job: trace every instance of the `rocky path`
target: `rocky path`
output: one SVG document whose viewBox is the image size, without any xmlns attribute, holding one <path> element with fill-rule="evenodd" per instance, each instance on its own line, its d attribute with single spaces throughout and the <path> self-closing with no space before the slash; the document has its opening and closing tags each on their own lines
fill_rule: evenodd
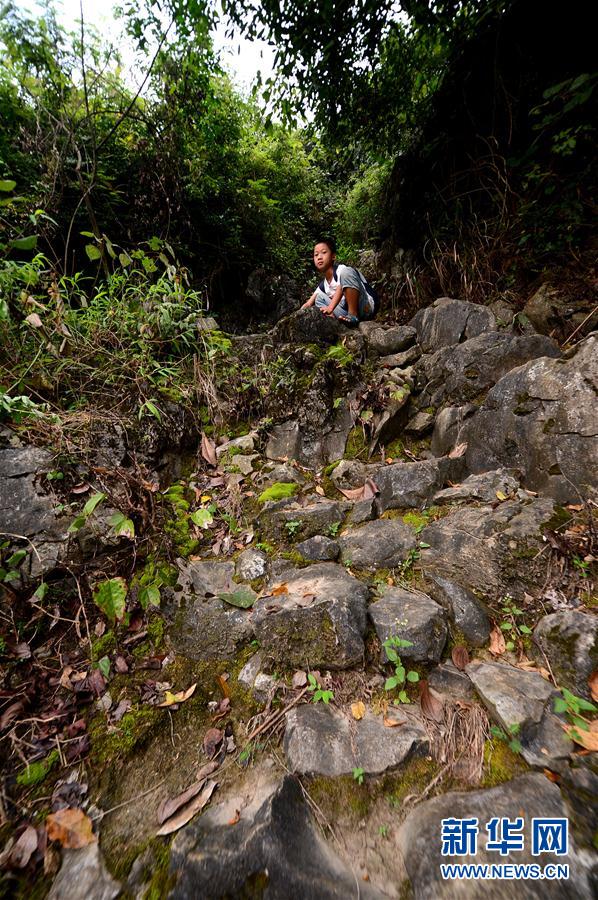
<svg viewBox="0 0 598 900">
<path fill-rule="evenodd" d="M 569 879 L 520 882 L 515 890 L 524 897 L 592 897 L 597 883 L 595 730 L 589 706 L 575 710 L 575 697 L 590 704 L 597 691 L 598 621 L 592 587 L 592 513 L 596 497 L 596 338 L 591 336 L 565 354 L 544 334 L 519 334 L 485 308 L 443 298 L 402 327 L 365 323 L 351 333 L 309 311 L 282 321 L 269 336 L 237 339 L 240 354 L 268 339 L 292 348 L 300 368 L 314 370 L 294 417 L 217 447 L 216 457 L 195 480 L 202 509 L 228 489 L 239 492 L 239 519 L 251 523 L 241 542 L 228 541 L 177 562 L 176 584 L 163 592 L 169 665 L 189 682 L 223 675 L 229 687 L 203 689 L 200 718 L 172 719 L 172 733 L 145 741 L 128 759 L 117 791 L 101 783 L 97 803 L 123 806 L 100 825 L 100 844 L 112 858 L 120 845 L 137 857 L 114 881 L 94 849 L 66 851 L 51 897 L 259 897 L 278 898 L 514 896 L 512 882 L 442 880 L 442 862 L 569 864 Z M 207 755 L 221 763 L 210 776 L 219 784 L 205 811 L 179 831 L 171 844 L 154 838 L 158 806 L 187 785 Z M 33 482 L 41 460 L 7 447 L 0 452 L 0 474 L 8 484 L 7 507 L 43 502 Z M 441 856 L 441 820 L 478 819 L 477 854 Z M 567 852 L 533 854 L 532 819 L 566 817 L 570 823 Z M 48 568 L 65 552 L 49 509 L 40 509 L 38 536 Z M 495 817 L 517 820 L 523 846 L 513 841 L 504 853 L 485 846 Z M 128 803 L 160 775 L 164 783 L 141 803 Z M 316 364 L 322 352 L 334 363 L 332 376 Z M 214 752 L 205 751 L 208 728 L 216 729 Z M 24 514 L 13 530 L 27 534 Z"/>
</svg>

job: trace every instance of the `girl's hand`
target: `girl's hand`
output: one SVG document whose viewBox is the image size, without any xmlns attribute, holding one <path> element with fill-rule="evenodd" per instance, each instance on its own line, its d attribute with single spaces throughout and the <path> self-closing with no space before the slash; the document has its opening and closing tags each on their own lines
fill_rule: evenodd
<svg viewBox="0 0 598 900">
<path fill-rule="evenodd" d="M 327 307 L 323 308 L 322 309 L 323 314 L 329 316 L 333 316 L 335 307 L 334 305 L 328 305 Z"/>
</svg>

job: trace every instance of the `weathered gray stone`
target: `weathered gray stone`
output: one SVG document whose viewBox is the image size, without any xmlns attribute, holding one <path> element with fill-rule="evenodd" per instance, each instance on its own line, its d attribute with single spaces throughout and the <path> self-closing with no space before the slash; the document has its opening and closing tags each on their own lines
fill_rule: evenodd
<svg viewBox="0 0 598 900">
<path fill-rule="evenodd" d="M 240 588 L 233 581 L 234 563 L 206 562 L 199 561 L 186 564 L 179 562 L 180 574 L 178 588 L 173 600 L 164 609 L 165 615 L 170 622 L 169 639 L 175 650 L 197 660 L 206 660 L 232 658 L 239 646 L 252 638 L 253 632 L 250 610 L 236 608 L 217 598 L 219 593 L 231 593 Z"/>
<path fill-rule="evenodd" d="M 340 547 L 338 543 L 330 538 L 321 535 L 317 535 L 299 543 L 296 547 L 297 551 L 306 559 L 314 561 L 333 561 L 337 559 L 340 552 Z"/>
<path fill-rule="evenodd" d="M 592 497 L 596 495 L 598 480 L 598 455 L 595 451 L 598 426 L 596 411 L 596 394 L 598 390 L 598 337 L 590 336 L 581 345 L 572 358 L 561 360 L 547 357 L 534 360 L 505 375 L 489 393 L 483 406 L 461 429 L 458 440 L 468 442 L 466 460 L 470 471 L 479 472 L 503 466 L 516 468 L 524 472 L 524 486 L 553 497 L 559 502 L 579 502 L 579 495 Z"/>
<path fill-rule="evenodd" d="M 436 415 L 423 411 L 417 413 L 411 418 L 409 420 L 405 428 L 405 433 L 417 436 L 422 436 L 433 427 Z"/>
<path fill-rule="evenodd" d="M 267 571 L 267 558 L 265 554 L 253 548 L 249 548 L 240 554 L 235 563 L 235 575 L 243 581 L 250 581 L 264 577 Z"/>
<path fill-rule="evenodd" d="M 470 644 L 477 647 L 485 646 L 491 630 L 491 623 L 484 605 L 471 591 L 448 579 L 435 575 L 433 579 L 435 586 L 431 590 L 432 595 L 444 608 L 448 610 L 451 618 Z"/>
<path fill-rule="evenodd" d="M 314 535 L 323 534 L 332 526 L 340 525 L 346 513 L 350 507 L 350 503 L 322 499 L 306 506 L 301 506 L 297 503 L 273 504 L 267 504 L 259 517 L 259 525 L 266 535 L 280 541 L 288 541 L 290 537 L 306 540 Z M 298 523 L 300 525 L 287 527 L 287 523 Z"/>
<path fill-rule="evenodd" d="M 239 673 L 238 680 L 241 684 L 251 692 L 253 696 L 258 702 L 262 703 L 267 701 L 269 696 L 274 694 L 278 686 L 279 682 L 271 675 L 267 674 L 262 671 L 263 659 L 263 654 L 260 651 L 251 657 Z"/>
<path fill-rule="evenodd" d="M 438 457 L 449 453 L 456 446 L 458 434 L 467 417 L 477 411 L 477 407 L 472 403 L 462 406 L 446 407 L 437 413 L 431 443 L 431 449 L 433 454 Z"/>
<path fill-rule="evenodd" d="M 0 450 L 0 528 L 7 536 L 20 536 L 31 539 L 33 545 L 23 545 L 29 554 L 19 567 L 22 579 L 41 577 L 57 566 L 66 557 L 68 536 L 67 531 L 71 518 L 56 513 L 57 500 L 52 494 L 43 492 L 47 482 L 42 482 L 42 476 L 53 468 L 51 453 L 34 447 L 7 447 Z"/>
<path fill-rule="evenodd" d="M 222 444 L 216 446 L 216 456 L 220 457 L 225 454 L 228 454 L 232 457 L 240 452 L 246 453 L 250 453 L 254 450 L 257 437 L 255 431 L 230 440 Z"/>
<path fill-rule="evenodd" d="M 375 497 L 355 502 L 349 514 L 347 521 L 349 525 L 357 525 L 377 518 L 377 507 Z"/>
<path fill-rule="evenodd" d="M 421 562 L 426 572 L 438 574 L 486 596 L 494 595 L 499 591 L 509 590 L 515 596 L 520 596 L 529 585 L 526 580 L 534 577 L 529 562 L 533 549 L 540 550 L 543 546 L 541 528 L 550 520 L 554 507 L 553 500 L 538 498 L 525 505 L 515 500 L 502 503 L 495 509 L 488 507 L 461 507 L 426 527 L 419 537 L 431 546 L 421 550 Z M 525 558 L 519 560 L 514 553 L 523 553 Z"/>
<path fill-rule="evenodd" d="M 442 347 L 455 345 L 474 337 L 484 332 L 493 331 L 496 326 L 495 318 L 490 309 L 464 301 L 444 297 L 436 300 L 433 305 L 418 311 L 409 323 L 416 329 L 418 341 L 427 353 Z"/>
<path fill-rule="evenodd" d="M 222 805 L 222 813 L 216 805 L 178 833 L 172 845 L 170 873 L 177 881 L 168 896 L 173 900 L 197 900 L 201 898 L 256 896 L 261 893 L 270 900 L 344 900 L 355 893 L 355 877 L 352 871 L 338 859 L 321 836 L 305 804 L 298 781 L 288 775 L 280 782 L 275 782 L 252 789 L 249 797 L 243 794 Z M 365 883 L 360 885 L 360 896 L 365 900 L 382 900 L 382 894 Z M 232 828 L 229 823 L 236 810 L 240 810 L 240 821 Z"/>
<path fill-rule="evenodd" d="M 391 568 L 398 565 L 404 561 L 410 549 L 414 548 L 417 542 L 413 529 L 399 520 L 375 520 L 357 529 L 348 530 L 340 536 L 339 541 L 343 562 L 362 568 Z"/>
<path fill-rule="evenodd" d="M 301 442 L 299 425 L 296 420 L 291 420 L 275 426 L 271 430 L 265 453 L 266 457 L 273 460 L 282 459 L 295 459 L 299 457 Z"/>
<path fill-rule="evenodd" d="M 417 361 L 421 357 L 422 353 L 421 347 L 414 346 L 400 353 L 392 353 L 381 358 L 378 362 L 378 366 L 382 368 L 393 369 L 404 369 Z"/>
<path fill-rule="evenodd" d="M 323 315 L 320 309 L 313 308 L 300 309 L 281 319 L 269 333 L 270 341 L 277 343 L 304 344 L 316 343 L 321 344 L 335 344 L 348 330 L 337 318 Z"/>
<path fill-rule="evenodd" d="M 403 648 L 399 652 L 401 657 L 416 662 L 438 662 L 445 646 L 448 633 L 444 610 L 431 598 L 422 592 L 410 592 L 400 588 L 387 588 L 382 599 L 370 605 L 368 612 L 381 643 L 391 637 L 396 636 L 411 642 L 412 646 Z M 386 652 L 383 648 L 381 657 L 384 662 L 388 659 Z"/>
<path fill-rule="evenodd" d="M 323 563 L 302 569 L 283 572 L 280 579 L 286 583 L 287 593 L 263 597 L 255 603 L 253 615 L 255 633 L 263 651 L 277 662 L 289 666 L 340 669 L 356 664 L 362 659 L 364 650 L 363 637 L 366 625 L 367 588 L 345 571 L 343 567 L 332 563 Z"/>
<path fill-rule="evenodd" d="M 438 490 L 442 485 L 443 479 L 441 467 L 436 459 L 414 462 L 399 462 L 379 468 L 375 475 L 374 479 L 379 491 L 377 502 L 379 511 L 395 508 L 409 508 L 423 506 Z"/>
<path fill-rule="evenodd" d="M 396 768 L 413 755 L 427 754 L 429 744 L 427 733 L 420 720 L 413 713 L 408 715 L 401 709 L 401 717 L 406 723 L 396 728 L 385 727 L 381 716 L 375 716 L 369 709 L 358 722 L 325 704 L 299 706 L 287 713 L 283 746 L 291 771 L 300 774 L 335 776 L 351 773 L 354 768 L 362 768 L 365 773 L 377 774 Z"/>
<path fill-rule="evenodd" d="M 570 828 L 568 854 L 556 858 L 552 852 L 532 857 L 532 819 L 537 818 L 568 818 L 568 812 L 557 786 L 540 773 L 529 773 L 497 787 L 480 791 L 450 792 L 423 802 L 410 813 L 398 832 L 397 842 L 409 876 L 415 900 L 453 900 L 457 896 L 466 900 L 479 900 L 483 897 L 504 900 L 518 896 L 530 900 L 590 900 L 594 895 L 591 870 L 595 860 L 592 854 L 580 851 Z M 460 863 L 491 864 L 495 863 L 526 864 L 536 863 L 542 866 L 556 861 L 569 865 L 569 880 L 528 880 L 519 882 L 516 891 L 513 882 L 496 880 L 480 881 L 458 881 L 442 878 L 440 863 Z M 444 819 L 478 818 L 479 828 L 476 853 L 463 856 L 441 855 L 440 822 Z M 514 850 L 505 855 L 486 849 L 488 837 L 487 822 L 495 818 L 523 819 L 524 846 L 522 850 Z"/>
<path fill-rule="evenodd" d="M 544 653 L 548 659 L 551 667 L 559 684 L 579 696 L 590 699 L 588 680 L 593 671 L 598 668 L 598 616 L 573 609 L 554 613 L 541 618 L 534 631 L 534 642 L 532 646 L 532 654 L 540 664 L 545 664 Z"/>
<path fill-rule="evenodd" d="M 262 490 L 276 483 L 295 483 L 301 485 L 305 484 L 305 478 L 298 469 L 293 466 L 286 463 L 280 463 L 273 465 L 269 465 L 260 471 L 255 478 L 254 483 Z"/>
<path fill-rule="evenodd" d="M 462 500 L 476 500 L 486 502 L 494 502 L 497 498 L 497 492 L 507 496 L 514 493 L 519 486 L 519 482 L 512 472 L 506 469 L 497 470 L 469 476 L 461 484 L 441 490 L 435 494 L 433 499 L 435 503 L 452 502 Z"/>
<path fill-rule="evenodd" d="M 393 326 L 389 328 L 385 328 L 375 322 L 360 323 L 359 330 L 364 334 L 367 345 L 369 349 L 381 356 L 396 353 L 405 349 L 415 342 L 416 334 L 416 330 L 409 326 Z M 371 327 L 364 328 L 366 325 Z"/>
<path fill-rule="evenodd" d="M 474 688 L 469 678 L 465 672 L 457 669 L 451 661 L 440 664 L 429 673 L 428 680 L 429 686 L 440 694 L 447 695 L 453 699 L 464 699 L 469 700 L 474 698 Z"/>
<path fill-rule="evenodd" d="M 556 289 L 547 284 L 542 284 L 526 303 L 523 309 L 523 313 L 538 332 L 548 335 L 556 329 L 560 329 L 566 320 L 568 304 L 566 298 Z"/>
<path fill-rule="evenodd" d="M 418 366 L 417 384 L 421 391 L 420 406 L 430 406 L 438 407 L 443 404 L 474 400 L 494 385 L 511 370 L 539 357 L 559 358 L 560 352 L 554 341 L 542 335 L 513 335 L 506 332 L 487 332 L 454 347 L 445 347 L 430 355 L 422 357 Z"/>
<path fill-rule="evenodd" d="M 516 726 L 518 739 L 522 745 L 522 754 L 529 764 L 543 766 L 559 764 L 557 760 L 567 758 L 572 751 L 574 745 L 566 736 L 553 710 L 553 700 L 558 695 L 553 686 L 538 673 L 519 669 L 506 664 L 474 661 L 467 666 L 466 671 L 482 701 L 493 719 L 507 734 Z"/>
<path fill-rule="evenodd" d="M 362 463 L 360 460 L 346 460 L 342 459 L 334 469 L 331 474 L 331 479 L 337 488 L 355 488 L 363 486 L 367 478 L 374 478 L 379 468 L 379 465 Z"/>
<path fill-rule="evenodd" d="M 94 842 L 80 849 L 67 849 L 63 850 L 62 864 L 48 895 L 48 900 L 112 900 L 117 897 L 121 889 L 121 885 L 109 873 L 103 860 L 98 843 Z"/>
<path fill-rule="evenodd" d="M 400 387 L 391 381 L 386 384 L 388 392 L 388 398 L 385 402 L 383 411 L 377 414 L 374 420 L 375 426 L 371 444 L 372 450 L 380 444 L 385 444 L 395 439 L 402 431 L 407 420 L 408 412 L 408 405 L 411 394 L 411 387 L 405 384 Z"/>
</svg>

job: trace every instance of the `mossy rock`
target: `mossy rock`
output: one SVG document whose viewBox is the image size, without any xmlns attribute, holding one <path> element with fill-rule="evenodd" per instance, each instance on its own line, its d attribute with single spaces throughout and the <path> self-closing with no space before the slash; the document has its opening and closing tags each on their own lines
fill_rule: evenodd
<svg viewBox="0 0 598 900">
<path fill-rule="evenodd" d="M 264 503 L 272 501 L 277 501 L 293 497 L 299 490 L 300 486 L 298 484 L 289 482 L 276 482 L 261 493 L 258 499 L 260 503 Z"/>
</svg>

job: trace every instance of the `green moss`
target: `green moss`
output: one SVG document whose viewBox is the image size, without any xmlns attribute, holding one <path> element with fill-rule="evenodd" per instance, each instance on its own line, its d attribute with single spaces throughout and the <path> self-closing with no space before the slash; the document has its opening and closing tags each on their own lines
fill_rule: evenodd
<svg viewBox="0 0 598 900">
<path fill-rule="evenodd" d="M 555 531 L 571 521 L 572 517 L 570 512 L 561 506 L 555 505 L 554 509 L 549 519 L 541 524 L 541 529 Z"/>
<path fill-rule="evenodd" d="M 361 458 L 367 456 L 369 446 L 364 434 L 363 428 L 357 425 L 352 428 L 347 438 L 344 457 L 347 459 Z"/>
<path fill-rule="evenodd" d="M 481 783 L 481 787 L 493 787 L 508 781 L 530 769 L 520 755 L 512 751 L 506 742 L 499 739 L 486 740 L 484 748 L 484 775 Z"/>
<path fill-rule="evenodd" d="M 115 731 L 107 732 L 105 718 L 98 716 L 90 723 L 89 732 L 91 738 L 92 758 L 100 764 L 106 763 L 118 758 L 127 756 L 153 731 L 157 723 L 163 715 L 163 710 L 148 705 L 137 707 L 127 712 L 115 727 Z"/>
<path fill-rule="evenodd" d="M 307 786 L 309 794 L 321 809 L 329 821 L 335 821 L 342 817 L 349 815 L 350 818 L 357 820 L 366 816 L 372 803 L 370 787 L 366 781 L 360 786 L 351 775 L 333 777 L 319 776 L 311 780 Z"/>
<path fill-rule="evenodd" d="M 425 511 L 412 510 L 402 516 L 403 522 L 416 530 L 420 530 L 428 524 L 429 518 L 429 513 Z"/>
<path fill-rule="evenodd" d="M 32 787 L 42 782 L 46 777 L 50 771 L 59 760 L 59 754 L 57 750 L 53 750 L 44 760 L 34 762 L 30 764 L 17 776 L 16 780 L 19 785 L 25 787 Z"/>
<path fill-rule="evenodd" d="M 164 622 L 160 615 L 154 615 L 148 623 L 147 628 L 148 635 L 155 649 L 163 646 L 164 642 L 165 623 Z"/>
<path fill-rule="evenodd" d="M 323 475 L 329 477 L 339 464 L 342 460 L 339 459 L 333 462 L 326 466 L 323 470 Z"/>
<path fill-rule="evenodd" d="M 425 789 L 438 772 L 440 768 L 440 764 L 427 757 L 418 757 L 411 759 L 402 773 L 387 775 L 384 779 L 380 790 L 386 797 L 389 804 L 394 807 L 400 807 L 407 795 L 421 793 Z"/>
<path fill-rule="evenodd" d="M 277 482 L 262 492 L 258 499 L 261 504 L 270 501 L 275 501 L 289 498 L 295 495 L 299 489 L 299 485 L 292 483 Z"/>
<path fill-rule="evenodd" d="M 116 649 L 117 643 L 116 636 L 114 632 L 110 630 L 100 637 L 97 638 L 92 636 L 91 644 L 92 652 L 92 661 L 96 661 Z"/>
</svg>

